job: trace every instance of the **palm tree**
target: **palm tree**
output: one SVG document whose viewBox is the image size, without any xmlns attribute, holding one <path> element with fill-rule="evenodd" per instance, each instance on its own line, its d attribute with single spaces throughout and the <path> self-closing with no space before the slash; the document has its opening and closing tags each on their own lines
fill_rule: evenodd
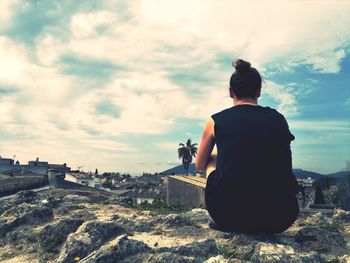
<svg viewBox="0 0 350 263">
<path fill-rule="evenodd" d="M 177 151 L 178 151 L 178 155 L 179 159 L 182 159 L 182 163 L 186 171 L 186 175 L 188 175 L 188 168 L 192 161 L 192 157 L 196 157 L 197 151 L 198 150 L 197 143 L 192 143 L 191 139 L 189 138 L 186 143 L 187 144 L 180 143 L 179 146 L 180 146 Z"/>
</svg>

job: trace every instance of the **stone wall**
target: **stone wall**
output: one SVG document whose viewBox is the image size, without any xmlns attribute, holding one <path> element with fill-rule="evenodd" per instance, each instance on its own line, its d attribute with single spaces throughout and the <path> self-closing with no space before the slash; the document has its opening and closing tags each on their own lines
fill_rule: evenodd
<svg viewBox="0 0 350 263">
<path fill-rule="evenodd" d="M 165 180 L 167 192 L 166 197 L 167 195 L 167 204 L 178 204 L 182 206 L 190 208 L 197 207 L 205 207 L 205 190 L 204 192 L 205 184 L 205 179 L 199 178 L 195 176 L 170 176 Z"/>
<path fill-rule="evenodd" d="M 42 176 L 20 176 L 16 177 L 12 177 L 8 178 L 0 179 L 0 196 L 4 196 L 14 194 L 20 191 L 32 189 L 42 187 L 48 184 L 48 180 L 46 177 Z"/>
<path fill-rule="evenodd" d="M 10 174 L 21 175 L 21 173 L 25 174 L 29 172 L 30 173 L 34 174 L 47 175 L 47 167 L 41 166 L 23 165 L 0 165 L 0 172 L 4 173 L 5 174 Z"/>
</svg>

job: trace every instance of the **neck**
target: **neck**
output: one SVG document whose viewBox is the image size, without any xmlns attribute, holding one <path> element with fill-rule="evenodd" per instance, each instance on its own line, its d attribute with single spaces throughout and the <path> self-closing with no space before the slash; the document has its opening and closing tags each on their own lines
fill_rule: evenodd
<svg viewBox="0 0 350 263">
<path fill-rule="evenodd" d="M 243 98 L 239 99 L 235 97 L 234 96 L 233 101 L 234 106 L 240 105 L 242 104 L 257 105 L 258 105 L 257 100 L 257 98 Z"/>
</svg>

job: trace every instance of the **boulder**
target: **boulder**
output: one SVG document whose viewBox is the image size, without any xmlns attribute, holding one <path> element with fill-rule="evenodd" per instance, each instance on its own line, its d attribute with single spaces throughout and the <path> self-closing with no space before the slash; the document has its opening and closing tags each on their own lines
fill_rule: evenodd
<svg viewBox="0 0 350 263">
<path fill-rule="evenodd" d="M 339 258 L 339 263 L 349 263 L 350 261 L 350 255 L 345 255 Z"/>
<path fill-rule="evenodd" d="M 122 235 L 105 245 L 101 247 L 97 250 L 93 252 L 79 262 L 84 263 L 109 263 L 118 262 L 123 259 L 129 256 L 132 256 L 138 253 L 143 252 L 149 252 L 151 249 L 144 243 L 139 241 L 133 240 L 129 240 L 126 235 Z"/>
<path fill-rule="evenodd" d="M 39 220 L 39 222 L 44 222 L 53 219 L 53 213 L 52 209 L 42 205 L 36 205 L 24 203 L 21 204 L 16 206 L 12 207 L 3 213 L 2 217 L 5 218 L 14 218 L 19 219 L 23 218 L 26 219 L 26 222 L 32 221 Z"/>
<path fill-rule="evenodd" d="M 40 205 L 34 205 L 23 203 L 22 204 L 15 206 L 3 213 L 3 218 L 7 219 L 0 221 L 0 237 L 6 235 L 6 233 L 23 224 L 37 224 L 44 223 L 50 221 L 54 218 L 52 209 L 48 207 Z"/>
<path fill-rule="evenodd" d="M 20 244 L 30 245 L 30 246 L 34 247 L 34 244 L 38 242 L 38 236 L 36 232 L 34 232 L 31 226 L 23 226 L 25 227 L 20 227 L 15 229 L 7 234 L 5 239 L 8 244 L 11 244 L 17 246 Z"/>
<path fill-rule="evenodd" d="M 254 236 L 245 234 L 236 234 L 238 235 L 233 235 L 233 237 L 229 240 L 227 245 L 226 247 L 222 247 L 223 252 L 221 253 L 230 253 L 231 255 L 232 256 L 242 260 L 249 260 L 254 252 L 255 246 L 258 242 L 258 240 L 256 240 Z M 230 252 L 225 252 L 225 250 L 229 251 Z"/>
<path fill-rule="evenodd" d="M 344 222 L 350 222 L 350 211 L 346 211 L 339 209 L 335 209 L 334 211 L 333 220 Z"/>
<path fill-rule="evenodd" d="M 189 211 L 184 214 L 186 218 L 187 217 L 190 220 L 197 223 L 208 223 L 210 217 L 208 211 L 205 209 L 200 208 L 196 208 Z"/>
<path fill-rule="evenodd" d="M 41 199 L 41 204 L 54 208 L 58 207 L 59 204 L 62 200 L 58 198 L 50 197 L 48 197 L 46 198 L 42 200 Z"/>
<path fill-rule="evenodd" d="M 334 216 L 333 214 L 328 216 L 319 212 L 312 215 L 304 219 L 299 219 L 296 221 L 295 226 L 316 226 L 329 231 L 334 232 L 340 232 L 338 231 L 342 229 L 341 228 L 340 224 L 342 220 L 336 220 L 336 218 L 346 218 L 346 213 L 344 210 L 345 213 L 339 212 Z"/>
<path fill-rule="evenodd" d="M 300 219 L 296 221 L 296 225 L 299 226 L 315 226 L 332 225 L 333 223 L 332 219 L 326 216 L 320 212 L 313 214 L 312 215 L 307 217 L 304 219 Z"/>
<path fill-rule="evenodd" d="M 36 192 L 28 190 L 18 192 L 14 197 L 14 200 L 13 200 L 15 204 L 28 203 L 33 203 L 37 202 L 39 198 L 39 194 Z"/>
<path fill-rule="evenodd" d="M 39 241 L 42 248 L 45 252 L 57 252 L 60 246 L 66 239 L 69 234 L 76 231 L 79 226 L 84 222 L 82 219 L 74 219 L 66 218 L 52 224 L 47 225 L 40 231 L 39 236 Z"/>
<path fill-rule="evenodd" d="M 118 223 L 110 221 L 106 221 L 93 220 L 84 223 L 79 227 L 75 233 L 69 234 L 65 243 L 63 246 L 58 259 L 58 262 L 66 262 L 64 263 L 72 262 L 72 259 L 78 257 L 82 259 L 94 250 L 98 248 L 111 238 L 121 234 L 125 231 Z"/>
<path fill-rule="evenodd" d="M 345 242 L 343 236 L 338 232 L 332 232 L 320 227 L 314 226 L 305 226 L 300 228 L 297 232 L 295 236 L 295 241 L 299 243 L 304 251 L 311 251 L 313 250 L 321 252 L 340 252 L 345 250 Z"/>
</svg>

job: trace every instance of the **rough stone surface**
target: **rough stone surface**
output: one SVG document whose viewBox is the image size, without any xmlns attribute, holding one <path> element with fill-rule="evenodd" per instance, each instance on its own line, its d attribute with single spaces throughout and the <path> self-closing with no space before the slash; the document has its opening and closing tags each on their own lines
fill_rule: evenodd
<svg viewBox="0 0 350 263">
<path fill-rule="evenodd" d="M 321 259 L 317 252 L 303 253 L 298 252 L 292 247 L 278 244 L 264 243 L 262 242 L 257 244 L 254 252 L 250 260 L 254 263 L 277 263 L 281 262 L 300 263 L 319 263 Z"/>
<path fill-rule="evenodd" d="M 241 234 L 236 234 L 238 235 L 233 235 L 233 237 L 229 239 L 229 241 L 227 247 L 232 249 L 232 256 L 244 260 L 249 260 L 252 255 L 254 251 L 255 247 L 255 246 L 258 241 L 255 237 L 251 235 Z"/>
<path fill-rule="evenodd" d="M 199 260 L 194 258 L 195 257 L 190 257 L 178 255 L 170 252 L 164 252 L 159 254 L 151 255 L 146 261 L 146 262 L 161 263 L 166 263 L 170 262 L 175 263 L 198 263 L 203 262 Z"/>
<path fill-rule="evenodd" d="M 58 198 L 50 197 L 48 197 L 46 198 L 42 200 L 41 199 L 41 204 L 48 206 L 52 208 L 54 208 L 58 207 L 59 204 L 62 200 Z"/>
<path fill-rule="evenodd" d="M 61 244 L 66 241 L 67 236 L 71 233 L 76 231 L 79 226 L 84 222 L 82 219 L 75 219 L 65 218 L 53 224 L 48 225 L 43 228 L 39 233 L 38 238 L 39 236 L 39 242 L 44 251 L 51 252 L 57 252 Z"/>
<path fill-rule="evenodd" d="M 299 229 L 295 236 L 295 240 L 300 243 L 303 249 L 307 251 L 311 251 L 313 250 L 323 252 L 330 252 L 334 251 L 336 252 L 341 251 L 345 251 L 345 242 L 343 237 L 341 233 L 329 231 L 320 227 L 314 226 L 304 226 Z"/>
<path fill-rule="evenodd" d="M 201 236 L 205 236 L 206 232 L 205 229 L 201 228 L 198 224 L 197 226 L 196 223 L 192 223 L 195 225 L 191 225 L 187 226 L 188 225 L 178 227 L 176 230 L 177 231 L 173 231 L 169 232 L 169 236 L 180 237 L 186 237 Z"/>
<path fill-rule="evenodd" d="M 95 250 L 105 243 L 106 241 L 112 237 L 117 236 L 124 232 L 124 229 L 120 227 L 117 223 L 109 221 L 101 221 L 95 220 L 86 222 L 79 227 L 75 233 L 69 234 L 65 243 L 62 249 L 59 257 L 58 262 L 71 262 L 75 257 L 83 258 L 91 252 Z"/>
<path fill-rule="evenodd" d="M 339 258 L 339 263 L 349 263 L 350 261 L 350 255 L 345 255 Z"/>
<path fill-rule="evenodd" d="M 208 223 L 210 217 L 208 211 L 204 209 L 200 208 L 196 208 L 189 211 L 184 214 L 189 220 L 199 223 Z"/>
<path fill-rule="evenodd" d="M 346 222 L 350 222 L 350 211 L 346 211 L 339 209 L 335 209 L 333 217 L 333 220 Z"/>
<path fill-rule="evenodd" d="M 21 225 L 26 224 L 38 224 L 43 223 L 49 221 L 53 219 L 53 212 L 51 208 L 43 206 L 38 205 L 34 205 L 23 203 L 11 208 L 3 213 L 2 218 L 0 222 L 0 237 L 5 236 L 9 232 Z"/>
<path fill-rule="evenodd" d="M 15 204 L 26 203 L 30 203 L 37 202 L 38 200 L 39 195 L 36 192 L 28 190 L 24 190 L 17 193 L 14 198 L 14 202 Z"/>
<path fill-rule="evenodd" d="M 298 263 L 309 262 L 340 263 L 350 262 L 350 224 L 347 211 L 338 210 L 319 213 L 309 209 L 284 233 L 273 235 L 252 235 L 221 232 L 208 228 L 208 215 L 205 209 L 194 209 L 185 213 L 173 214 L 158 214 L 154 211 L 147 211 L 133 208 L 100 191 L 82 190 L 53 189 L 42 193 L 25 192 L 5 201 L 0 201 L 0 262 L 7 262 L 94 262 L 114 262 L 129 263 L 152 262 L 205 262 L 210 263 L 265 262 Z"/>
<path fill-rule="evenodd" d="M 162 224 L 168 227 L 177 227 L 187 225 L 191 225 L 191 221 L 185 216 L 182 214 L 170 214 L 165 216 L 160 216 L 153 222 L 155 223 Z"/>
<path fill-rule="evenodd" d="M 206 263 L 228 263 L 229 261 L 229 260 L 225 258 L 221 255 L 217 255 L 219 256 L 211 257 L 205 261 L 203 262 Z"/>
<path fill-rule="evenodd" d="M 92 253 L 86 257 L 80 262 L 85 263 L 109 263 L 118 262 L 126 257 L 131 256 L 137 253 L 149 251 L 151 250 L 147 245 L 142 242 L 133 240 L 129 240 L 126 235 L 122 235 Z"/>
<path fill-rule="evenodd" d="M 198 259 L 203 259 L 207 258 L 211 256 L 216 256 L 218 253 L 216 242 L 212 239 L 207 239 L 207 240 L 200 242 L 195 242 L 181 246 L 177 247 L 169 248 L 162 248 L 157 251 L 162 252 L 170 252 L 181 256 L 194 257 Z"/>
<path fill-rule="evenodd" d="M 109 199 L 109 203 L 114 204 L 120 205 L 126 207 L 131 208 L 135 205 L 133 205 L 133 201 L 132 198 L 128 197 L 118 196 L 114 196 Z"/>
<path fill-rule="evenodd" d="M 90 200 L 89 198 L 85 196 L 75 195 L 68 195 L 64 197 L 63 200 L 67 202 L 76 202 L 80 203 L 89 202 Z"/>
</svg>

